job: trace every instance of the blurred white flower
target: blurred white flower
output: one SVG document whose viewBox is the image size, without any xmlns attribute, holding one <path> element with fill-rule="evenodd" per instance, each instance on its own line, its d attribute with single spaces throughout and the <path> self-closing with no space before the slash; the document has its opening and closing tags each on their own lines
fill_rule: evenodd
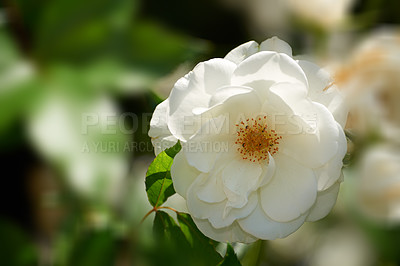
<svg viewBox="0 0 400 266">
<path fill-rule="evenodd" d="M 66 178 L 67 182 L 75 191 L 84 196 L 92 199 L 103 200 L 110 203 L 115 202 L 119 194 L 119 190 L 128 169 L 127 161 L 122 151 L 122 144 L 123 136 L 117 133 L 113 134 L 104 134 L 103 130 L 109 125 L 107 120 L 110 115 L 116 116 L 118 111 L 113 103 L 106 97 L 94 99 L 89 102 L 83 102 L 75 101 L 61 93 L 50 93 L 41 104 L 31 115 L 28 125 L 29 135 L 33 143 L 46 159 L 61 168 Z M 84 125 L 85 114 L 90 114 L 97 120 L 97 124 Z"/>
<path fill-rule="evenodd" d="M 376 255 L 373 248 L 360 229 L 346 219 L 343 219 L 335 212 L 337 203 L 333 211 L 335 222 L 338 218 L 340 222 L 331 223 L 329 221 L 321 226 L 316 224 L 308 224 L 303 226 L 293 234 L 284 239 L 278 239 L 269 243 L 267 252 L 270 254 L 266 259 L 268 264 L 269 257 L 283 265 L 289 265 L 334 266 L 338 265 L 349 266 L 369 266 L 376 265 Z M 341 199 L 340 194 L 338 201 Z"/>
<path fill-rule="evenodd" d="M 338 265 L 345 266 L 369 266 L 376 265 L 376 254 L 374 254 L 374 250 L 362 234 L 357 228 L 347 227 L 342 225 L 342 227 L 326 230 L 318 233 L 320 238 L 311 252 L 310 261 L 305 265 L 318 266 L 322 265 L 327 266 L 334 266 Z M 303 240 L 308 236 L 304 236 Z"/>
<path fill-rule="evenodd" d="M 180 139 L 183 149 L 176 155 L 171 170 L 175 191 L 186 199 L 188 209 L 199 229 L 206 235 L 218 241 L 252 242 L 258 239 L 272 239 L 284 237 L 295 231 L 306 221 L 315 221 L 327 215 L 335 203 L 341 180 L 342 161 L 347 147 L 342 125 L 346 122 L 346 112 L 342 105 L 344 101 L 335 86 L 327 87 L 331 80 L 328 74 L 312 63 L 293 59 L 291 46 L 275 37 L 258 44 L 253 40 L 234 49 L 223 59 L 213 59 L 199 64 L 190 72 L 176 83 L 168 99 L 159 105 L 154 112 L 149 133 L 157 154 Z"/>
<path fill-rule="evenodd" d="M 1 72 L 0 76 L 0 80 L 1 86 L 0 96 L 4 96 L 2 95 L 7 92 L 7 89 L 10 89 L 16 87 L 22 83 L 28 81 L 30 81 L 34 75 L 34 69 L 32 65 L 30 63 L 21 61 L 16 63 L 12 66 L 8 68 Z"/>
<path fill-rule="evenodd" d="M 350 191 L 353 196 L 355 204 L 363 213 L 369 217 L 388 224 L 399 224 L 400 220 L 400 147 L 392 143 L 386 143 L 369 149 L 363 157 L 355 175 L 352 180 Z"/>
<path fill-rule="evenodd" d="M 335 83 L 348 95 L 351 111 L 347 127 L 357 131 L 357 133 L 362 134 L 372 130 L 378 131 L 384 135 L 393 135 L 392 133 L 398 134 L 399 130 L 391 130 L 400 127 L 400 86 L 400 32 L 396 31 L 382 30 L 371 35 L 357 46 L 349 60 L 336 70 L 335 79 Z"/>
<path fill-rule="evenodd" d="M 346 18 L 354 1 L 355 0 L 310 0 L 306 1 L 298 0 L 287 0 L 289 9 L 297 16 L 302 19 L 312 22 L 321 26 L 327 29 L 333 29 L 342 23 Z"/>
<path fill-rule="evenodd" d="M 326 30 L 333 31 L 345 23 L 355 0 L 309 0 L 305 1 L 299 0 L 250 0 L 246 1 L 234 0 L 219 0 L 227 6 L 244 13 L 249 24 L 249 31 L 253 34 L 259 35 L 272 34 L 284 34 L 290 30 L 291 23 L 295 23 L 293 16 L 298 19 L 318 26 Z"/>
</svg>

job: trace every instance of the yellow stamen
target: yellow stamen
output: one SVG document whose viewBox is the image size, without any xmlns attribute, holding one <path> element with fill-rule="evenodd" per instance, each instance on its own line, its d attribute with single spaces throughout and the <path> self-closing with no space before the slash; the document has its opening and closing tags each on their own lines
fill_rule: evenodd
<svg viewBox="0 0 400 266">
<path fill-rule="evenodd" d="M 278 146 L 279 140 L 283 138 L 277 134 L 274 129 L 269 129 L 267 123 L 267 116 L 257 116 L 259 117 L 243 120 L 236 124 L 237 130 L 237 138 L 235 142 L 238 145 L 237 150 L 241 155 L 244 160 L 248 160 L 252 162 L 260 162 L 269 160 L 269 154 L 273 155 L 279 150 Z"/>
</svg>

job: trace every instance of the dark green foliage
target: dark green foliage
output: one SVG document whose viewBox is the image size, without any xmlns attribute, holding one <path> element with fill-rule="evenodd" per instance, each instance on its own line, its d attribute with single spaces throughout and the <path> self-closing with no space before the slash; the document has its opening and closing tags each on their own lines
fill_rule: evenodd
<svg viewBox="0 0 400 266">
<path fill-rule="evenodd" d="M 204 236 L 197 228 L 188 214 L 181 213 L 177 213 L 178 225 L 173 218 L 163 211 L 157 211 L 154 222 L 153 228 L 155 240 L 157 241 L 155 251 L 158 254 L 151 257 L 152 264 L 157 265 L 171 265 L 200 266 L 216 265 L 223 259 L 215 250 L 215 242 Z"/>
</svg>

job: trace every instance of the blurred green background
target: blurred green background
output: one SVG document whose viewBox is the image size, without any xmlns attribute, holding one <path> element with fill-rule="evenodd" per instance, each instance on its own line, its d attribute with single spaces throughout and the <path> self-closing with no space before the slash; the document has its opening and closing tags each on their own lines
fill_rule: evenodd
<svg viewBox="0 0 400 266">
<path fill-rule="evenodd" d="M 157 104 L 167 97 L 175 81 L 189 71 L 199 62 L 215 57 L 222 57 L 234 47 L 250 40 L 262 41 L 275 35 L 290 43 L 295 54 L 307 54 L 319 63 L 325 65 L 350 58 L 354 49 L 363 38 L 378 28 L 397 29 L 400 23 L 400 4 L 398 0 L 326 1 L 325 6 L 301 1 L 301 8 L 290 3 L 297 1 L 259 0 L 190 0 L 105 0 L 63 1 L 4 0 L 0 4 L 0 154 L 2 183 L 0 187 L 0 265 L 163 265 L 163 258 L 157 259 L 157 247 L 151 231 L 153 216 L 139 226 L 140 220 L 151 208 L 146 198 L 144 180 L 146 168 L 154 157 L 150 140 L 147 133 L 152 112 Z M 344 195 L 352 187 L 342 186 L 343 192 L 333 213 L 321 222 L 307 225 L 287 239 L 258 243 L 250 246 L 234 245 L 243 265 L 400 265 L 400 230 L 397 224 L 390 227 L 360 214 L 353 205 L 351 197 Z M 359 143 L 362 148 L 382 137 L 371 133 Z M 350 167 L 345 180 L 354 178 L 356 170 Z"/>
</svg>

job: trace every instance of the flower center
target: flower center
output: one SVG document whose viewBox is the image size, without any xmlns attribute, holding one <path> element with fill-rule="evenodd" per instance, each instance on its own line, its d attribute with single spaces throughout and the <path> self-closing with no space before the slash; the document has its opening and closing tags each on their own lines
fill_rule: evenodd
<svg viewBox="0 0 400 266">
<path fill-rule="evenodd" d="M 274 129 L 269 129 L 267 125 L 267 116 L 257 116 L 259 117 L 248 119 L 242 120 L 236 125 L 237 129 L 237 138 L 235 142 L 238 146 L 237 150 L 241 155 L 244 160 L 248 160 L 252 162 L 260 162 L 269 160 L 269 154 L 273 155 L 279 150 L 278 148 L 279 140 L 283 138 L 277 134 Z"/>
</svg>

